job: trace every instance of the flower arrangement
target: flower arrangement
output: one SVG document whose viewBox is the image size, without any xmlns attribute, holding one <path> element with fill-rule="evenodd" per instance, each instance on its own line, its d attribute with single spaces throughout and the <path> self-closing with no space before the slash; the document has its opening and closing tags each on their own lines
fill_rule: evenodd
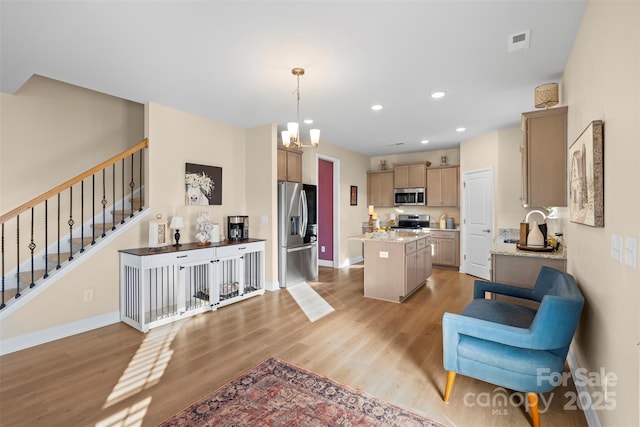
<svg viewBox="0 0 640 427">
<path fill-rule="evenodd" d="M 213 189 L 215 189 L 215 184 L 212 179 L 203 172 L 199 173 L 185 173 L 185 183 L 187 187 L 196 188 L 200 189 L 201 192 L 206 195 L 210 195 Z"/>
</svg>

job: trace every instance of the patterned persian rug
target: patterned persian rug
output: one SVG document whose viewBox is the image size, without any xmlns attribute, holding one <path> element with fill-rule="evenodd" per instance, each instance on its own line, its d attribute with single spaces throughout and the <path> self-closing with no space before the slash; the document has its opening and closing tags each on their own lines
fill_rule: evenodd
<svg viewBox="0 0 640 427">
<path fill-rule="evenodd" d="M 365 393 L 360 392 L 274 358 L 270 358 L 244 374 L 204 397 L 179 413 L 164 421 L 160 426 L 297 426 L 376 426 L 416 426 L 445 427 L 443 425 L 375 398 Z"/>
</svg>

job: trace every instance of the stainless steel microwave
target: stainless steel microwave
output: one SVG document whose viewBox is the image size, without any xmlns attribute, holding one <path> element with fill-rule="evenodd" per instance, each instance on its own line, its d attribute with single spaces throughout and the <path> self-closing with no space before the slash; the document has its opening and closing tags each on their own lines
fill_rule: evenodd
<svg viewBox="0 0 640 427">
<path fill-rule="evenodd" d="M 426 193 L 425 188 L 405 188 L 401 189 L 394 189 L 394 206 L 400 206 L 408 205 L 415 206 L 426 205 Z"/>
</svg>

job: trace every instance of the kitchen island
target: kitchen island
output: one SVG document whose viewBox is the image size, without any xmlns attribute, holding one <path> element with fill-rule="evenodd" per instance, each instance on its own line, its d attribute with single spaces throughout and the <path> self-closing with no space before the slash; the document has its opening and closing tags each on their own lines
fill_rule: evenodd
<svg viewBox="0 0 640 427">
<path fill-rule="evenodd" d="M 402 302 L 423 285 L 431 274 L 431 233 L 420 231 L 391 231 L 385 232 L 368 233 L 350 238 L 364 242 L 364 296 L 397 303 Z"/>
</svg>

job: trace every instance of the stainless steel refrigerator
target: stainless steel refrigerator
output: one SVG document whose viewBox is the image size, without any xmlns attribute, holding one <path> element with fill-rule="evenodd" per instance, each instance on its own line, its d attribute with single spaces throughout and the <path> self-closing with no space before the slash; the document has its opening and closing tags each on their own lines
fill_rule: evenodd
<svg viewBox="0 0 640 427">
<path fill-rule="evenodd" d="M 317 238 L 316 234 L 317 226 L 314 222 L 317 217 L 315 209 L 317 205 L 317 196 L 316 187 L 299 183 L 285 182 L 278 182 L 278 233 L 279 249 L 278 274 L 280 287 L 289 287 L 308 280 L 313 280 L 317 278 L 318 269 L 317 260 Z"/>
</svg>

